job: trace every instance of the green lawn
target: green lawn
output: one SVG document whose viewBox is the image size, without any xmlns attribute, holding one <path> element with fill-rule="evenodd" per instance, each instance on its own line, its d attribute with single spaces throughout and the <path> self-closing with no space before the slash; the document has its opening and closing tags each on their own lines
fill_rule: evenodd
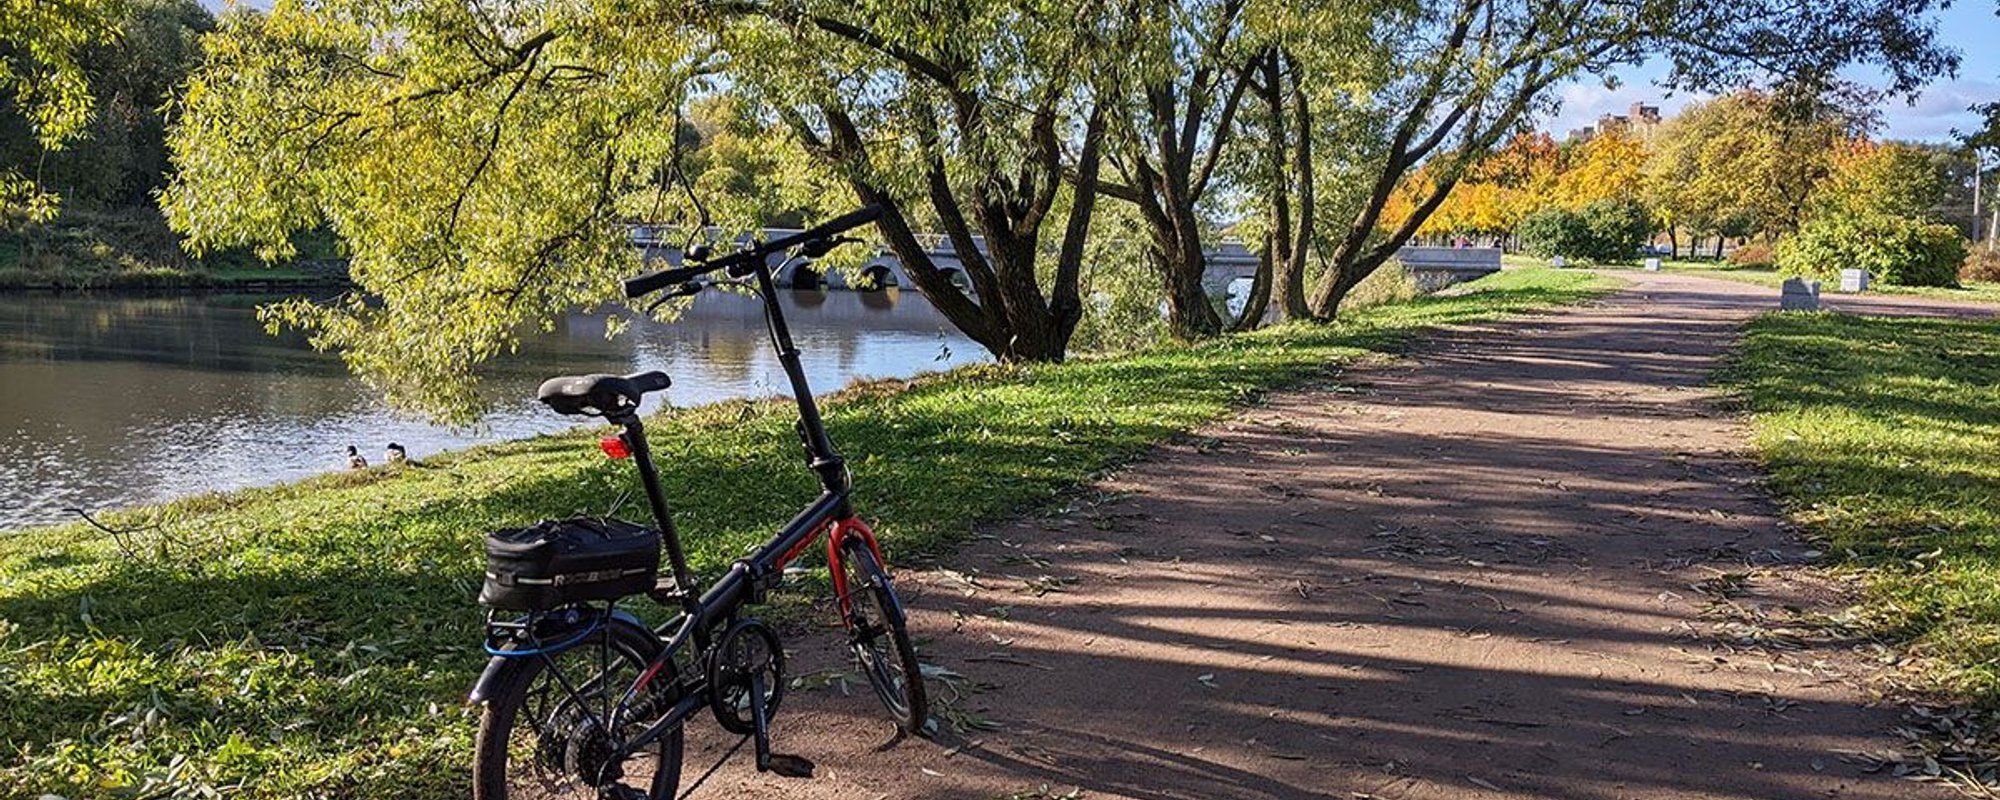
<svg viewBox="0 0 2000 800">
<path fill-rule="evenodd" d="M 1931 689 L 1992 707 L 2000 701 L 2000 542 L 2000 323 L 1812 314 L 1773 314 L 1753 322 L 1741 351 L 1723 379 L 1742 394 L 1754 416 L 1756 442 L 1778 496 L 1837 564 L 1852 571 L 1867 587 L 1862 612 L 1876 632 L 1910 642 L 1925 666 L 1922 676 Z"/>
<path fill-rule="evenodd" d="M 116 518 L 133 527 L 161 519 L 198 543 L 165 559 L 128 559 L 106 538 L 74 525 L 0 539 L 0 797 L 202 794 L 237 786 L 242 797 L 458 797 L 469 761 L 472 718 L 459 703 L 480 665 L 479 534 L 488 528 L 601 509 L 631 484 L 628 467 L 597 455 L 590 432 L 483 447 L 405 468 L 336 475 L 292 485 L 197 499 Z M 829 426 L 852 460 L 859 507 L 874 519 L 896 557 L 939 550 L 968 532 L 974 522 L 1042 505 L 1099 473 L 1270 389 L 1324 374 L 1330 366 L 1394 349 L 1425 327 L 1480 319 L 1583 299 L 1608 283 L 1583 273 L 1527 270 L 1492 276 L 1468 293 L 1367 309 L 1333 326 L 1284 328 L 1192 346 L 1174 346 L 1056 366 L 967 368 L 909 383 L 882 384 L 844 392 L 826 403 Z M 670 413 L 652 421 L 664 475 L 698 569 L 713 575 L 809 499 L 815 484 L 801 467 L 789 405 L 736 403 Z"/>
<path fill-rule="evenodd" d="M 1727 261 L 1697 260 L 1676 260 L 1663 260 L 1662 269 L 1669 272 L 1694 274 L 1777 288 L 1786 278 L 1771 267 L 1740 266 Z M 1969 282 L 1960 288 L 1891 286 L 1878 283 L 1870 288 L 1871 293 L 1907 295 L 2000 304 L 2000 283 L 1986 282 Z M 1503 255 L 1503 263 L 1510 267 L 1547 267 L 1547 260 L 1519 254 Z M 1597 268 L 1615 270 L 1639 270 L 1638 264 L 1593 265 Z M 1838 286 L 1823 286 L 1823 291 L 1834 291 Z"/>
</svg>

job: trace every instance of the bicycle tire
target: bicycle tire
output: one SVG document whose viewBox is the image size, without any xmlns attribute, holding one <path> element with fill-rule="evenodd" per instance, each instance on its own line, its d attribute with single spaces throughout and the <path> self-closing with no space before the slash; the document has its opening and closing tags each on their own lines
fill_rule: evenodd
<svg viewBox="0 0 2000 800">
<path fill-rule="evenodd" d="M 844 542 L 842 564 L 848 596 L 842 606 L 843 622 L 849 634 L 850 646 L 863 673 L 899 727 L 905 733 L 921 734 L 928 713 L 926 691 L 920 664 L 909 639 L 904 610 L 883 567 L 864 541 L 857 538 Z"/>
<path fill-rule="evenodd" d="M 547 763 L 521 763 L 548 757 L 550 746 L 573 747 L 576 739 L 550 742 L 543 731 L 516 729 L 538 687 L 556 689 L 558 705 L 574 706 L 574 697 L 567 697 L 541 657 L 521 657 L 500 677 L 481 714 L 474 759 L 474 799 L 483 800 L 599 800 L 600 792 L 574 775 L 523 774 L 509 767 L 526 767 L 547 772 Z M 648 666 L 661 645 L 651 631 L 630 622 L 613 619 L 581 641 L 549 658 L 578 657 L 594 661 L 609 656 L 624 673 L 608 683 L 621 693 Z M 650 800 L 676 800 L 683 757 L 683 732 L 678 728 L 656 740 L 650 780 L 640 779 L 649 786 L 641 792 Z M 673 686 L 676 678 L 671 662 L 654 679 L 658 685 Z M 537 708 L 532 716 L 549 716 L 563 709 Z M 625 763 L 644 767 L 644 750 Z M 629 725 L 636 730 L 652 720 L 636 720 Z M 530 738 L 517 743 L 516 733 L 524 733 Z M 520 752 L 522 743 L 532 745 L 526 752 Z M 523 785 L 532 779 L 540 785 Z M 578 678 L 565 675 L 573 684 Z"/>
</svg>

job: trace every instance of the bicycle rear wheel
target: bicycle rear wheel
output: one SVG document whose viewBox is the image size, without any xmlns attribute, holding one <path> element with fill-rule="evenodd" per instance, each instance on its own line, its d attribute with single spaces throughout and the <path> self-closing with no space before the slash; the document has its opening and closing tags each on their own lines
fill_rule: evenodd
<svg viewBox="0 0 2000 800">
<path fill-rule="evenodd" d="M 661 643 L 650 631 L 631 623 L 612 620 L 574 646 L 546 656 L 522 656 L 510 665 L 483 709 L 475 754 L 475 800 L 598 800 L 606 796 L 632 800 L 675 800 L 679 782 L 683 747 L 682 732 L 677 728 L 638 753 L 613 763 L 609 737 L 601 727 L 608 705 L 622 696 L 650 664 Z M 653 719 L 624 720 L 615 733 L 620 739 L 636 735 Z M 675 685 L 671 663 L 654 679 L 660 687 Z"/>
<path fill-rule="evenodd" d="M 843 543 L 840 564 L 847 593 L 839 602 L 849 637 L 850 646 L 864 675 L 903 732 L 920 734 L 927 715 L 927 700 L 923 676 L 907 632 L 904 610 L 883 567 L 865 541 L 853 537 Z"/>
</svg>

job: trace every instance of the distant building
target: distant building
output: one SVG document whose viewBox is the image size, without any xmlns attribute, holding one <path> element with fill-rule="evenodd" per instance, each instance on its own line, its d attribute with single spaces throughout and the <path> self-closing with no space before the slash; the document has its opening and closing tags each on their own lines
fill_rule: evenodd
<svg viewBox="0 0 2000 800">
<path fill-rule="evenodd" d="M 1571 141 L 1587 141 L 1600 133 L 1616 131 L 1642 137 L 1649 135 L 1662 121 L 1659 106 L 1633 102 L 1626 114 L 1605 114 L 1600 116 L 1596 125 L 1573 129 L 1567 135 Z"/>
</svg>

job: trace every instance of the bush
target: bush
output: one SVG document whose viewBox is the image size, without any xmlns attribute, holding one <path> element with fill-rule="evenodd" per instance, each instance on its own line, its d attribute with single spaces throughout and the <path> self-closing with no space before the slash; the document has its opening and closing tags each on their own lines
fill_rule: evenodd
<svg viewBox="0 0 2000 800">
<path fill-rule="evenodd" d="M 1342 300 L 1341 310 L 1348 310 L 1408 301 L 1414 299 L 1422 294 L 1408 268 L 1398 261 L 1392 260 L 1373 271 L 1354 286 Z"/>
<path fill-rule="evenodd" d="M 1741 246 L 1730 252 L 1728 259 L 1732 264 L 1742 267 L 1771 267 L 1774 263 L 1774 252 L 1771 245 L 1759 242 Z"/>
<path fill-rule="evenodd" d="M 1544 258 L 1559 256 L 1596 262 L 1626 261 L 1633 257 L 1652 231 L 1650 217 L 1642 206 L 1632 201 L 1607 200 L 1590 203 L 1577 212 L 1556 208 L 1544 208 L 1528 215 L 1517 225 L 1516 234 L 1523 249 L 1531 255 Z"/>
<path fill-rule="evenodd" d="M 1993 282 L 2000 282 L 2000 251 L 1980 248 L 1971 251 L 1959 271 L 1960 281 Z"/>
<path fill-rule="evenodd" d="M 1576 256 L 1587 233 L 1580 216 L 1565 209 L 1551 207 L 1538 210 L 1525 216 L 1517 225 L 1516 235 L 1522 249 L 1529 254 L 1541 258 L 1550 258 L 1558 256 L 1572 257 Z"/>
<path fill-rule="evenodd" d="M 1868 269 L 1874 279 L 1888 285 L 1923 286 L 1956 286 L 1958 272 L 1968 259 L 1965 240 L 1953 226 L 1898 216 L 1830 216 L 1812 220 L 1776 248 L 1776 263 L 1781 273 L 1833 281 L 1844 268 Z"/>
<path fill-rule="evenodd" d="M 1578 256 L 1598 262 L 1630 261 L 1652 233 L 1653 225 L 1650 216 L 1641 204 L 1629 200 L 1604 200 L 1587 204 L 1579 213 L 1586 235 Z"/>
</svg>

